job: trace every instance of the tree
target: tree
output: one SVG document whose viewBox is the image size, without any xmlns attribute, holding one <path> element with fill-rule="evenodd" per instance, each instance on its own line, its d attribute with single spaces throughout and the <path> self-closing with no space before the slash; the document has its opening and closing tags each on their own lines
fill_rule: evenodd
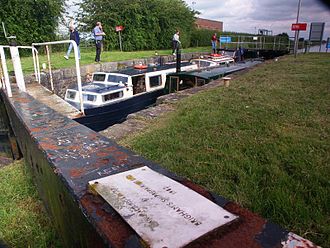
<svg viewBox="0 0 330 248">
<path fill-rule="evenodd" d="M 86 24 L 86 31 L 91 31 L 97 21 L 102 22 L 104 30 L 107 35 L 105 39 L 105 46 L 108 48 L 118 48 L 118 36 L 115 30 L 115 26 L 121 25 L 125 27 L 122 33 L 123 43 L 123 49 L 127 51 L 131 50 L 158 49 L 170 47 L 172 37 L 176 29 L 181 30 L 181 40 L 184 46 L 190 45 L 190 36 L 195 22 L 194 11 L 191 10 L 184 1 L 180 0 L 85 0 L 80 6 L 81 8 L 79 20 Z"/>
<path fill-rule="evenodd" d="M 0 0 L 1 7 L 0 10 L 0 21 L 5 23 L 7 34 L 14 35 L 17 37 L 17 43 L 21 45 L 30 45 L 34 42 L 43 42 L 53 40 L 55 39 L 55 30 L 58 23 L 58 19 L 63 11 L 65 0 L 27 0 L 23 1 L 19 0 Z M 7 42 L 3 33 L 0 37 L 0 44 L 6 44 Z"/>
<path fill-rule="evenodd" d="M 282 39 L 288 41 L 289 39 L 289 35 L 287 33 L 283 32 L 283 33 L 276 35 L 279 37 L 284 38 Z"/>
</svg>

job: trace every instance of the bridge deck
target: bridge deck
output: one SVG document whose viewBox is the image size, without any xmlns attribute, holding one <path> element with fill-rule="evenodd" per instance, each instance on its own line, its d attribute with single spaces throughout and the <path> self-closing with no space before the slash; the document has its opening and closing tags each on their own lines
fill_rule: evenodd
<svg viewBox="0 0 330 248">
<path fill-rule="evenodd" d="M 41 85 L 37 83 L 32 83 L 34 84 L 27 84 L 27 93 L 39 101 L 61 114 L 71 119 L 72 119 L 80 115 L 80 111 L 75 108 L 68 103 L 64 100 Z"/>
</svg>

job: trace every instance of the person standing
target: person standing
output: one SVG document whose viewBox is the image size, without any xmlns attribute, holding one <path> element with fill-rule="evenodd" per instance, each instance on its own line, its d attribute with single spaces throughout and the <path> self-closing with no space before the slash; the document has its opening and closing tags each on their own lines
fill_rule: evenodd
<svg viewBox="0 0 330 248">
<path fill-rule="evenodd" d="M 102 45 L 103 36 L 105 36 L 105 32 L 104 34 L 101 22 L 97 22 L 96 25 L 93 30 L 94 40 L 95 38 L 96 51 L 95 62 L 100 62 L 100 58 Z"/>
<path fill-rule="evenodd" d="M 70 33 L 70 40 L 74 40 L 76 42 L 77 46 L 78 55 L 78 59 L 80 59 L 80 47 L 79 49 L 80 39 L 79 34 L 77 30 L 75 29 L 73 25 L 70 25 L 69 29 Z M 69 58 L 69 56 L 73 47 L 72 43 L 70 43 L 70 44 L 67 51 L 66 55 L 64 57 L 67 61 Z"/>
<path fill-rule="evenodd" d="M 177 29 L 176 32 L 173 36 L 172 43 L 173 50 L 172 53 L 174 55 L 176 55 L 176 53 L 179 48 L 181 43 L 179 39 L 179 35 L 180 33 Z"/>
<path fill-rule="evenodd" d="M 211 41 L 213 54 L 216 54 L 217 42 L 217 35 L 218 34 L 214 33 L 211 38 Z"/>
<path fill-rule="evenodd" d="M 239 48 L 240 52 L 240 61 L 244 61 L 244 54 L 245 52 L 243 47 L 242 49 L 241 45 Z"/>
</svg>

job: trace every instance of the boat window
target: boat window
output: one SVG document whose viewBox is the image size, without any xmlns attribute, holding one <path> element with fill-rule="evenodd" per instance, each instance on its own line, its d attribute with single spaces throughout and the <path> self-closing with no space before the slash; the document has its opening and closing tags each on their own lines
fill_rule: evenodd
<svg viewBox="0 0 330 248">
<path fill-rule="evenodd" d="M 74 91 L 67 91 L 66 96 L 67 99 L 71 99 L 74 100 L 76 96 L 76 92 Z"/>
<path fill-rule="evenodd" d="M 93 77 L 93 81 L 103 81 L 101 82 L 105 81 L 106 74 L 94 74 Z"/>
<path fill-rule="evenodd" d="M 149 78 L 150 84 L 151 89 L 152 87 L 156 87 L 161 85 L 161 75 L 157 75 L 159 76 L 154 76 Z"/>
<path fill-rule="evenodd" d="M 123 83 L 127 83 L 128 81 L 128 77 L 121 76 L 115 75 L 109 75 L 107 81 L 109 82 L 118 83 L 122 82 Z"/>
<path fill-rule="evenodd" d="M 96 95 L 87 94 L 83 94 L 83 101 L 86 102 L 95 102 L 96 100 Z"/>
<path fill-rule="evenodd" d="M 118 91 L 120 92 L 117 92 L 109 94 L 103 96 L 103 100 L 104 102 L 116 99 L 123 97 L 123 91 Z"/>
</svg>

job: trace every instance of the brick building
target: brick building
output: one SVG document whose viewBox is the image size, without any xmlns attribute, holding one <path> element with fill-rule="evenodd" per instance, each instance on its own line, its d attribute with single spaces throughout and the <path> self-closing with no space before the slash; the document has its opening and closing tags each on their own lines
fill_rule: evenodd
<svg viewBox="0 0 330 248">
<path fill-rule="evenodd" d="M 223 22 L 211 20 L 201 18 L 197 18 L 195 23 L 198 29 L 205 29 L 214 30 L 218 31 L 223 32 Z"/>
</svg>

